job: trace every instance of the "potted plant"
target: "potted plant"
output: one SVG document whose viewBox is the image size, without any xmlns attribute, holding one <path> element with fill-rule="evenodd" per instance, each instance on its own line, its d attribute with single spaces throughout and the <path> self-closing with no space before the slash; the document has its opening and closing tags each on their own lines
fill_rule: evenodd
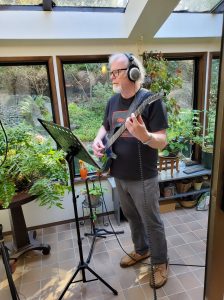
<svg viewBox="0 0 224 300">
<path fill-rule="evenodd" d="M 8 143 L 8 151 L 6 159 L 0 170 L 0 198 L 2 202 L 2 207 L 7 208 L 10 204 L 14 196 L 22 191 L 35 196 L 41 206 L 45 205 L 49 207 L 56 206 L 62 208 L 62 197 L 65 191 L 71 189 L 68 185 L 68 177 L 67 166 L 64 157 L 64 153 L 56 149 L 51 140 L 46 138 L 42 135 L 34 131 L 32 127 L 24 124 L 20 124 L 6 128 Z M 2 162 L 5 145 L 2 134 L 0 137 L 1 142 L 0 153 L 0 158 Z"/>
<path fill-rule="evenodd" d="M 203 135 L 202 129 L 200 134 L 194 137 L 193 141 L 201 147 L 202 153 L 202 157 L 201 161 L 205 168 L 210 169 L 212 168 L 213 153 L 215 129 L 215 119 L 216 113 L 214 109 L 210 108 L 208 112 L 206 112 L 208 121 L 206 130 L 204 134 Z"/>
<path fill-rule="evenodd" d="M 193 182 L 194 191 L 195 190 L 200 190 L 202 187 L 203 181 L 202 177 L 197 177 Z"/>
<path fill-rule="evenodd" d="M 168 114 L 168 119 L 169 127 L 167 131 L 168 143 L 166 147 L 162 152 L 162 156 L 168 156 L 173 157 L 177 156 L 179 152 L 182 152 L 186 145 L 180 133 L 180 130 L 177 123 L 180 123 L 180 108 L 175 98 L 169 95 L 174 88 L 181 87 L 182 83 L 181 72 L 177 70 L 176 74 L 169 72 L 168 61 L 163 57 L 162 53 L 155 53 L 151 52 L 149 53 L 143 53 L 144 66 L 146 70 L 146 77 L 150 78 L 148 86 L 145 87 L 149 89 L 153 92 L 158 92 L 162 90 L 165 92 L 165 96 L 163 98 L 166 105 L 167 110 Z"/>
<path fill-rule="evenodd" d="M 149 53 L 143 52 L 143 62 L 146 72 L 146 84 L 149 77 L 149 82 L 145 87 L 155 93 L 160 92 L 162 89 L 165 93 L 165 96 L 163 98 L 168 112 L 168 116 L 173 119 L 178 116 L 180 111 L 180 107 L 177 102 L 175 98 L 170 96 L 170 92 L 175 88 L 181 88 L 182 82 L 181 71 L 178 69 L 175 74 L 170 72 L 168 66 L 168 61 L 164 58 L 162 53 L 155 53 L 151 52 Z"/>
<path fill-rule="evenodd" d="M 99 206 L 97 205 L 101 204 L 101 198 L 103 195 L 103 194 L 107 189 L 103 187 L 99 184 L 93 183 L 92 186 L 88 187 L 90 197 L 91 205 L 94 207 Z M 81 190 L 81 194 L 85 196 L 85 200 L 87 204 L 88 202 L 88 196 L 86 188 L 85 188 Z"/>
</svg>

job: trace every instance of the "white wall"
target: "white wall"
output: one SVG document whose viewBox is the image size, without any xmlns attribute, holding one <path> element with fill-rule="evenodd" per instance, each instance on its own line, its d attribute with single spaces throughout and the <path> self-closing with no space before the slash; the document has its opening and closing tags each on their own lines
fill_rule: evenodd
<svg viewBox="0 0 224 300">
<path fill-rule="evenodd" d="M 45 41 L 41 40 L 37 41 L 26 41 L 22 40 L 18 41 L 12 41 L 0 40 L 0 57 L 37 56 L 49 56 L 72 55 L 79 55 L 110 54 L 116 52 L 131 52 L 137 55 L 142 53 L 147 50 L 166 52 L 197 52 L 216 51 L 220 51 L 220 38 L 204 38 L 198 39 L 194 38 L 182 39 L 177 39 L 174 38 L 170 39 L 155 39 L 149 43 L 141 39 L 135 41 L 114 39 L 110 40 L 87 40 L 65 41 L 58 41 L 54 40 L 50 41 Z"/>
<path fill-rule="evenodd" d="M 25 219 L 27 227 L 35 226 L 53 223 L 67 220 L 74 219 L 74 208 L 72 198 L 72 194 L 70 193 L 65 195 L 63 202 L 64 209 L 53 207 L 49 209 L 45 207 L 40 207 L 37 201 L 32 201 L 29 203 L 22 206 Z M 114 210 L 112 199 L 111 187 L 107 180 L 103 180 L 101 185 L 107 189 L 104 194 L 104 198 L 108 213 Z M 75 190 L 76 196 L 79 195 L 77 201 L 78 213 L 79 217 L 83 217 L 82 203 L 85 198 L 79 191 L 85 187 L 85 185 L 77 183 L 79 184 L 75 184 Z M 10 231 L 11 229 L 9 217 L 9 210 L 0 210 L 0 222 L 3 226 L 3 231 Z M 102 213 L 102 208 L 101 206 L 96 209 L 97 213 Z M 89 209 L 84 209 L 84 214 L 86 217 L 89 213 Z M 103 211 L 106 212 L 105 207 L 103 207 Z"/>
</svg>

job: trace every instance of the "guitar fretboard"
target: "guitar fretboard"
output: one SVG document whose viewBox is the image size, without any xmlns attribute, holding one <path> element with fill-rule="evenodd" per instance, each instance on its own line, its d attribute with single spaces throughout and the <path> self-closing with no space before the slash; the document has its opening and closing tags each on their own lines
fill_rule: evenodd
<svg viewBox="0 0 224 300">
<path fill-rule="evenodd" d="M 152 96 L 149 97 L 142 102 L 139 106 L 134 113 L 136 117 L 142 113 L 146 106 L 147 105 L 149 105 L 156 101 L 160 99 L 164 96 L 164 92 L 159 92 L 161 93 L 157 93 Z M 117 139 L 125 130 L 126 129 L 125 125 L 125 121 L 121 126 L 113 135 L 108 141 L 106 145 L 106 149 L 108 149 Z M 128 118 L 130 115 L 126 117 Z"/>
</svg>

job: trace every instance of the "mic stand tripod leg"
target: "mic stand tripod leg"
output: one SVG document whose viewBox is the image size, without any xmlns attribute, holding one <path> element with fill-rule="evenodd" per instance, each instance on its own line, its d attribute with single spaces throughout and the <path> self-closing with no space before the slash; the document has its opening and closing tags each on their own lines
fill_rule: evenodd
<svg viewBox="0 0 224 300">
<path fill-rule="evenodd" d="M 95 221 L 94 223 L 95 218 L 94 218 L 92 205 L 90 196 L 88 184 L 88 178 L 89 180 L 88 176 L 85 180 L 86 189 L 87 193 L 88 204 L 90 212 L 91 230 L 91 232 L 89 233 L 84 233 L 85 236 L 92 236 L 93 238 L 91 245 L 91 246 L 88 257 L 86 262 L 89 263 L 91 259 L 95 243 L 96 237 L 105 238 L 106 238 L 106 235 L 111 234 L 122 234 L 125 232 L 123 231 L 124 230 L 115 232 L 106 230 L 107 229 L 99 229 L 95 227 Z M 100 233 L 101 232 L 103 233 Z"/>
<path fill-rule="evenodd" d="M 122 231 L 113 232 L 115 231 L 109 231 L 105 229 L 99 229 L 95 227 L 94 219 L 93 214 L 92 206 L 90 196 L 88 184 L 88 178 L 86 178 L 85 181 L 86 189 L 87 193 L 88 203 L 90 211 L 91 229 L 91 233 L 87 233 L 83 234 L 86 236 L 103 237 L 106 235 L 111 234 L 122 234 L 124 233 L 123 229 Z M 103 233 L 98 233 L 101 232 Z"/>
</svg>

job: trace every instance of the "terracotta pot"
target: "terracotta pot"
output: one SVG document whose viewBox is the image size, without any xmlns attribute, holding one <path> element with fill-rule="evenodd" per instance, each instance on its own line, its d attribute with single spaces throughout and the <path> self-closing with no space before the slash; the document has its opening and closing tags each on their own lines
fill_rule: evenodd
<svg viewBox="0 0 224 300">
<path fill-rule="evenodd" d="M 192 186 L 192 182 L 190 180 L 186 179 L 184 180 L 182 180 L 176 183 L 178 193 L 184 193 L 188 192 L 188 191 L 191 187 Z"/>
</svg>

